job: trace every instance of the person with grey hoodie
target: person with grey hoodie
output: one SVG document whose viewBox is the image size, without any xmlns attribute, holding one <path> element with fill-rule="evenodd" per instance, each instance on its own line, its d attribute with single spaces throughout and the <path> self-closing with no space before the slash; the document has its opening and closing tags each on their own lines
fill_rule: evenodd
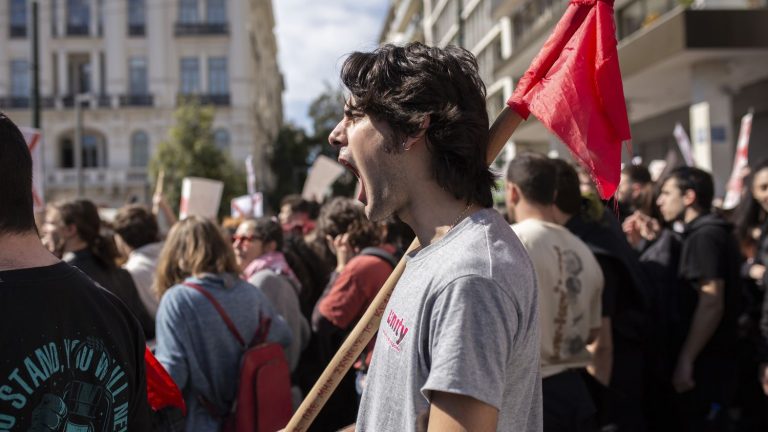
<svg viewBox="0 0 768 432">
<path fill-rule="evenodd" d="M 152 318 L 155 319 L 159 302 L 158 295 L 152 289 L 159 255 L 163 245 L 159 238 L 158 224 L 156 218 L 146 207 L 139 205 L 129 205 L 123 207 L 118 211 L 112 224 L 116 246 L 121 255 L 127 259 L 123 266 L 131 275 L 138 291 L 141 301 Z"/>
</svg>

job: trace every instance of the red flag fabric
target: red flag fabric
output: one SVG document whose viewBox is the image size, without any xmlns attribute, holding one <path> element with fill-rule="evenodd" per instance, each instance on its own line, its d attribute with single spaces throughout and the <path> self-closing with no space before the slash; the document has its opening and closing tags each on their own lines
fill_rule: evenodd
<svg viewBox="0 0 768 432">
<path fill-rule="evenodd" d="M 146 372 L 148 401 L 152 409 L 157 411 L 163 408 L 172 406 L 180 409 L 185 416 L 186 414 L 186 406 L 180 390 L 173 380 L 147 347 L 145 347 L 145 356 L 144 354 Z"/>
<path fill-rule="evenodd" d="M 572 0 L 564 15 L 527 71 L 519 81 L 507 104 L 525 120 L 531 112 L 552 132 L 560 138 L 591 175 L 602 198 L 607 199 L 614 194 L 620 180 L 621 142 L 631 139 L 617 53 L 614 19 L 613 0 Z"/>
</svg>

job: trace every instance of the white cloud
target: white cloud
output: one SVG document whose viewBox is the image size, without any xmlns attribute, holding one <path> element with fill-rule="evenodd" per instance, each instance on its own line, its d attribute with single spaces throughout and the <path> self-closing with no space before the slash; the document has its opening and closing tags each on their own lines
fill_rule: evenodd
<svg viewBox="0 0 768 432">
<path fill-rule="evenodd" d="M 326 82 L 337 86 L 339 68 L 346 54 L 356 50 L 369 50 L 378 46 L 378 38 L 383 27 L 389 0 L 329 0 L 325 1 L 313 0 L 274 0 L 273 4 L 276 20 L 276 33 L 278 41 L 278 55 L 280 67 L 285 79 L 286 90 L 283 96 L 286 120 L 308 127 L 307 109 L 311 101 L 325 89 Z"/>
</svg>

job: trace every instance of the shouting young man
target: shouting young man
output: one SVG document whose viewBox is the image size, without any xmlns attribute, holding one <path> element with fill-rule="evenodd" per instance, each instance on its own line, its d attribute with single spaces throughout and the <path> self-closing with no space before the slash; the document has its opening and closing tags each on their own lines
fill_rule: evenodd
<svg viewBox="0 0 768 432">
<path fill-rule="evenodd" d="M 345 62 L 340 77 L 349 91 L 344 116 L 329 137 L 330 143 L 340 149 L 339 161 L 355 173 L 362 184 L 359 200 L 364 203 L 366 216 L 376 222 L 394 214 L 412 228 L 422 246 L 407 257 L 408 264 L 384 312 L 356 425 L 357 431 L 457 431 L 540 431 L 542 426 L 537 295 L 534 270 L 524 248 L 503 218 L 492 207 L 491 189 L 494 179 L 485 161 L 489 137 L 484 86 L 478 74 L 476 61 L 468 51 L 454 47 L 440 49 L 413 42 L 403 47 L 387 45 L 370 53 L 353 52 Z"/>
</svg>

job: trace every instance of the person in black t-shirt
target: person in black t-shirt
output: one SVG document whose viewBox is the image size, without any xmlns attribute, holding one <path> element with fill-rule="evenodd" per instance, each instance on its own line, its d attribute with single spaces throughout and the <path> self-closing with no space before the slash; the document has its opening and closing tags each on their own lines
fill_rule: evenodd
<svg viewBox="0 0 768 432">
<path fill-rule="evenodd" d="M 44 248 L 38 236 L 33 214 L 32 173 L 31 157 L 22 134 L 8 118 L 0 113 L 0 243 L 0 387 L 0 430 L 59 431 L 146 431 L 151 429 L 144 364 L 145 341 L 139 324 L 124 305 L 113 295 L 98 286 L 80 271 L 61 261 Z"/>
<path fill-rule="evenodd" d="M 616 215 L 605 209 L 599 200 L 581 196 L 579 189 L 579 179 L 576 170 L 567 162 L 561 159 L 551 159 L 556 168 L 557 191 L 553 208 L 556 220 L 584 242 L 596 257 L 604 276 L 604 287 L 602 296 L 603 316 L 610 324 L 611 348 L 611 366 L 609 380 L 601 382 L 589 376 L 584 375 L 596 404 L 598 425 L 603 429 L 615 428 L 623 432 L 640 432 L 648 430 L 644 413 L 647 370 L 645 359 L 650 344 L 658 342 L 649 340 L 650 306 L 649 283 L 634 252 L 626 240 L 616 220 Z"/>
<path fill-rule="evenodd" d="M 739 248 L 730 225 L 710 212 L 714 189 L 711 175 L 697 168 L 681 167 L 672 171 L 663 184 L 657 203 L 666 222 L 682 221 L 685 225 L 678 275 L 681 281 L 678 308 L 680 327 L 675 331 L 679 346 L 672 384 L 677 394 L 679 430 L 704 431 L 725 430 L 735 368 L 734 348 L 738 302 L 740 259 Z"/>
</svg>

